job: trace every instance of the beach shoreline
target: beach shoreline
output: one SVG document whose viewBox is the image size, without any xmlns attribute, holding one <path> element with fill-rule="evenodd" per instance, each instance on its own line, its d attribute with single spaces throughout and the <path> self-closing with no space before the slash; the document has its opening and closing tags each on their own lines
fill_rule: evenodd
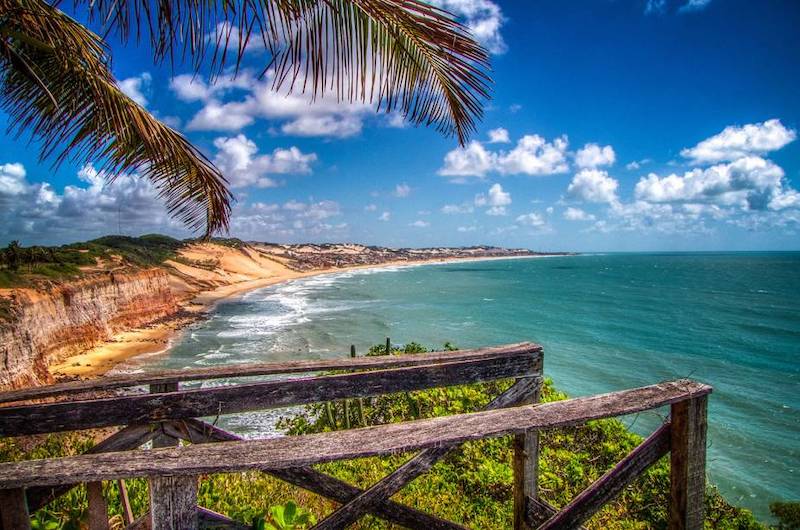
<svg viewBox="0 0 800 530">
<path fill-rule="evenodd" d="M 375 264 L 332 267 L 302 272 L 283 267 L 273 275 L 229 284 L 200 292 L 181 303 L 181 310 L 176 314 L 146 326 L 118 332 L 111 339 L 61 361 L 50 366 L 48 371 L 58 380 L 100 377 L 124 362 L 140 356 L 155 355 L 168 351 L 190 325 L 204 319 L 219 303 L 234 300 L 250 292 L 296 280 L 326 275 L 345 273 L 355 270 L 376 270 L 403 267 L 413 267 L 454 263 L 555 257 L 559 255 L 535 254 L 531 255 L 468 257 L 458 257 L 405 261 L 399 260 Z"/>
</svg>

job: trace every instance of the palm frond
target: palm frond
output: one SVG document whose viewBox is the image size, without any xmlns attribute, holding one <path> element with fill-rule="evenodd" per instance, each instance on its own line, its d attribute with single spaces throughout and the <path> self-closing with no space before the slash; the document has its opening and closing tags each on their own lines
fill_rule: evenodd
<svg viewBox="0 0 800 530">
<path fill-rule="evenodd" d="M 315 97 L 332 91 L 340 100 L 374 102 L 381 110 L 402 112 L 411 123 L 432 125 L 445 134 L 455 134 L 463 145 L 481 115 L 483 104 L 489 96 L 488 54 L 449 13 L 419 0 L 226 0 L 222 2 L 197 0 L 74 0 L 76 4 L 84 7 L 111 32 L 126 40 L 148 34 L 157 60 L 174 61 L 176 56 L 190 57 L 196 71 L 209 62 L 213 75 L 220 75 L 232 60 L 238 68 L 247 47 L 259 41 L 270 53 L 269 69 L 275 69 L 274 88 L 308 91 Z"/>
<path fill-rule="evenodd" d="M 180 134 L 159 121 L 120 91 L 110 71 L 107 47 L 99 37 L 58 10 L 39 0 L 0 0 L 0 105 L 11 116 L 10 129 L 20 134 L 27 131 L 42 142 L 41 158 L 54 156 L 57 164 L 66 159 L 101 162 L 100 169 L 111 175 L 134 171 L 153 183 L 173 216 L 195 231 L 202 230 L 206 236 L 228 227 L 231 198 L 225 179 L 207 158 Z"/>
</svg>

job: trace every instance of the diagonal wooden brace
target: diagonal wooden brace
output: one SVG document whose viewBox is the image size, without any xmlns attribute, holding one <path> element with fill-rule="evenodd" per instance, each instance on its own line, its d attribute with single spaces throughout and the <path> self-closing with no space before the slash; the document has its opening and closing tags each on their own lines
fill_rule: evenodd
<svg viewBox="0 0 800 530">
<path fill-rule="evenodd" d="M 139 424 L 125 427 L 88 450 L 85 454 L 92 454 L 121 451 L 134 449 L 150 441 L 160 432 L 157 424 Z M 32 513 L 71 490 L 76 484 L 50 487 L 46 486 L 33 487 L 26 491 L 29 509 Z"/>
<path fill-rule="evenodd" d="M 373 510 L 376 505 L 386 500 L 397 492 L 414 479 L 428 470 L 455 447 L 452 445 L 441 447 L 435 447 L 421 452 L 348 503 L 342 506 L 315 526 L 312 530 L 331 530 L 344 528 L 353 523 L 365 514 Z M 542 382 L 542 378 L 538 376 L 517 379 L 514 385 L 487 405 L 486 410 L 498 409 L 524 403 L 540 389 Z"/>
<path fill-rule="evenodd" d="M 347 504 L 364 491 L 336 478 L 316 470 L 309 466 L 296 468 L 268 471 L 269 475 L 327 498 L 341 504 Z M 410 529 L 429 530 L 466 530 L 464 526 L 433 516 L 390 500 L 386 500 L 372 508 L 372 514 L 383 519 Z M 163 423 L 165 434 L 195 443 L 204 443 L 242 440 L 241 437 L 200 420 L 186 420 Z"/>
</svg>

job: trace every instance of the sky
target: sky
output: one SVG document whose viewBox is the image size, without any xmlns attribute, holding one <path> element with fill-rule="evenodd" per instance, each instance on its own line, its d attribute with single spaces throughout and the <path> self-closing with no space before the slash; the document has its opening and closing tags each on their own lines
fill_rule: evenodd
<svg viewBox="0 0 800 530">
<path fill-rule="evenodd" d="M 148 49 L 111 40 L 115 73 L 124 91 L 196 144 L 228 176 L 235 198 L 230 235 L 248 240 L 279 242 L 356 242 L 397 247 L 492 245 L 559 251 L 800 250 L 800 67 L 800 2 L 720 0 L 434 0 L 460 18 L 491 53 L 493 91 L 477 131 L 464 147 L 429 128 L 408 126 L 398 114 L 376 114 L 372 104 L 340 104 L 329 98 L 312 103 L 305 94 L 280 95 L 269 90 L 269 77 L 258 78 L 269 57 L 257 48 L 248 52 L 239 77 L 224 76 L 211 85 L 205 72 L 193 76 L 189 65 L 154 65 Z M 112 183 L 92 163 L 52 165 L 52 160 L 39 161 L 37 140 L 5 135 L 0 140 L 0 245 L 16 239 L 25 244 L 59 244 L 113 234 L 137 235 L 158 232 L 185 238 L 192 235 L 168 217 L 151 184 L 135 175 L 116 175 Z M 7 115 L 0 113 L 0 127 L 7 127 Z"/>
</svg>

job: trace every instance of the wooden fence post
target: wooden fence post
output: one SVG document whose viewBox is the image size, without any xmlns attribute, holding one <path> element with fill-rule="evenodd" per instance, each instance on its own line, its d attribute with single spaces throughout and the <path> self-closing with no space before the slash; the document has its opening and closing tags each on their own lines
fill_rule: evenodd
<svg viewBox="0 0 800 530">
<path fill-rule="evenodd" d="M 107 504 L 103 494 L 102 485 L 102 481 L 86 483 L 88 506 L 88 524 L 89 530 L 109 530 L 109 521 Z"/>
<path fill-rule="evenodd" d="M 530 528 L 527 516 L 527 498 L 538 500 L 538 471 L 539 439 L 538 430 L 530 430 L 522 434 L 515 435 L 513 441 L 514 454 L 513 461 L 514 483 L 514 530 L 524 530 Z M 520 404 L 531 404 L 539 401 L 541 397 L 541 379 L 539 383 L 532 391 L 529 399 Z"/>
<path fill-rule="evenodd" d="M 670 530 L 702 530 L 704 526 L 706 443 L 707 421 L 707 397 L 706 395 L 674 403 L 671 407 L 671 484 L 669 526 Z"/>
<path fill-rule="evenodd" d="M 197 491 L 197 476 L 155 476 L 149 478 L 151 530 L 193 530 L 198 528 Z M 165 434 L 160 434 L 152 440 L 153 448 L 173 447 L 180 445 L 178 440 Z M 164 384 L 150 384 L 150 393 L 178 392 L 178 383 L 166 383 Z"/>
<path fill-rule="evenodd" d="M 31 530 L 30 518 L 24 488 L 7 490 L 0 490 L 0 522 L 3 530 Z"/>
</svg>

